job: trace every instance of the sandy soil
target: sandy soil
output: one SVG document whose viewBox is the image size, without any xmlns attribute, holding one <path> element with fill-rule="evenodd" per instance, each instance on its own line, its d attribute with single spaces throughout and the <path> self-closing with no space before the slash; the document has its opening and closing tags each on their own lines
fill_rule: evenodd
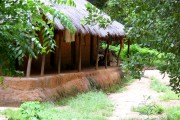
<svg viewBox="0 0 180 120">
<path fill-rule="evenodd" d="M 143 115 L 138 114 L 140 113 L 134 112 L 132 111 L 132 107 L 137 106 L 145 102 L 145 99 L 150 96 L 150 100 L 149 98 L 148 102 L 155 102 L 164 106 L 174 106 L 178 104 L 180 104 L 180 100 L 165 102 L 160 101 L 159 96 L 163 94 L 164 93 L 158 93 L 150 88 L 150 82 L 151 82 L 150 78 L 153 77 L 154 77 L 163 82 L 166 84 L 168 84 L 169 80 L 168 76 L 166 74 L 165 76 L 160 74 L 161 73 L 157 70 L 149 70 L 145 71 L 145 76 L 140 80 L 138 80 L 133 83 L 129 86 L 128 85 L 127 90 L 121 93 L 115 93 L 111 94 L 108 96 L 115 106 L 115 111 L 114 109 L 113 115 L 107 120 L 125 120 L 129 119 L 142 120 L 146 119 L 149 116 Z M 157 116 L 150 116 L 156 118 L 157 120 L 165 116 L 164 113 L 163 115 Z M 164 79 L 161 78 L 165 77 L 164 78 Z"/>
</svg>

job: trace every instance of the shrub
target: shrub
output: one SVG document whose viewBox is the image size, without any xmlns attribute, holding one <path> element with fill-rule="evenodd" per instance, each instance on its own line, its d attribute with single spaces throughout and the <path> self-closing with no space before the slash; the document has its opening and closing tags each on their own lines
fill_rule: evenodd
<svg viewBox="0 0 180 120">
<path fill-rule="evenodd" d="M 22 117 L 27 120 L 40 120 L 40 118 L 39 114 L 42 109 L 41 106 L 39 102 L 26 102 L 24 103 L 20 106 L 21 110 Z"/>
</svg>

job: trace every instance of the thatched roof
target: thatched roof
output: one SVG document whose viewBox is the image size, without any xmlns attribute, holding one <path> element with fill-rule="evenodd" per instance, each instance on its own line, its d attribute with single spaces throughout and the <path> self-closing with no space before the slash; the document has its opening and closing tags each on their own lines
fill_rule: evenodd
<svg viewBox="0 0 180 120">
<path fill-rule="evenodd" d="M 51 3 L 55 8 L 55 9 L 59 10 L 69 17 L 71 20 L 75 28 L 76 32 L 86 34 L 91 33 L 89 34 L 97 35 L 101 37 L 106 37 L 108 34 L 112 36 L 124 36 L 125 34 L 124 30 L 124 26 L 120 23 L 116 21 L 113 21 L 110 25 L 106 27 L 106 29 L 101 28 L 97 25 L 92 26 L 90 25 L 82 25 L 81 22 L 81 20 L 85 19 L 83 18 L 88 15 L 88 12 L 85 7 L 85 3 L 86 5 L 88 1 L 84 0 L 74 0 L 76 7 L 67 6 L 63 5 L 59 5 L 57 4 Z M 63 30 L 65 29 L 63 25 L 61 23 L 60 25 L 60 20 L 56 19 L 55 20 L 55 28 L 59 30 Z M 104 17 L 109 17 L 109 16 L 105 14 Z M 51 19 L 52 19 L 52 16 L 47 16 Z M 49 0 L 42 0 L 46 2 Z"/>
</svg>

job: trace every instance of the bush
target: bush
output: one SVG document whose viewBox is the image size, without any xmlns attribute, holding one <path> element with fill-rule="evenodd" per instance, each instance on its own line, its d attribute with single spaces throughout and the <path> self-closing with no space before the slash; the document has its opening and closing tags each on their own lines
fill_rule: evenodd
<svg viewBox="0 0 180 120">
<path fill-rule="evenodd" d="M 40 118 L 39 114 L 42 109 L 40 103 L 38 102 L 26 102 L 24 103 L 20 106 L 21 110 L 21 114 L 24 119 L 27 120 L 40 120 Z"/>
</svg>

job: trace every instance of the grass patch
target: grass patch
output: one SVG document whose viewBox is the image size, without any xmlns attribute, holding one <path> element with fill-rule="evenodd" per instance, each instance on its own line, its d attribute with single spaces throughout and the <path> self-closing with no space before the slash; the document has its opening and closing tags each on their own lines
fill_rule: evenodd
<svg viewBox="0 0 180 120">
<path fill-rule="evenodd" d="M 107 97 L 105 93 L 101 92 L 92 91 L 90 92 L 89 92 L 77 95 L 76 97 L 72 97 L 68 99 L 63 99 L 63 101 L 59 101 L 58 104 L 59 105 L 64 105 L 69 106 L 65 109 L 60 110 L 56 108 L 57 106 L 57 104 L 49 103 L 41 103 L 37 105 L 33 104 L 33 107 L 32 106 L 32 104 L 27 106 L 26 108 L 28 115 L 35 117 L 34 116 L 41 120 L 57 120 L 61 119 L 66 120 L 73 120 L 71 119 L 80 120 L 104 120 L 109 116 L 112 114 L 113 109 L 113 105 L 112 105 L 110 100 Z M 23 120 L 26 118 L 24 118 L 22 113 L 21 110 L 13 111 L 15 110 L 4 110 L 2 114 L 9 117 L 9 120 Z M 34 111 L 35 111 L 39 114 L 34 113 Z M 36 110 L 32 110 L 32 108 L 34 109 L 35 108 Z"/>
<path fill-rule="evenodd" d="M 150 87 L 154 90 L 158 92 L 164 92 L 164 95 L 160 96 L 160 99 L 165 101 L 172 100 L 180 100 L 180 96 L 179 98 L 178 94 L 176 94 L 173 90 L 172 92 L 171 88 L 165 85 L 161 82 L 155 78 L 153 76 L 151 79 L 152 81 Z"/>
<path fill-rule="evenodd" d="M 150 103 L 151 104 L 140 105 L 142 106 L 135 107 L 132 109 L 133 111 L 138 112 L 145 115 L 155 115 L 165 113 L 166 115 L 166 117 L 161 119 L 164 120 L 180 120 L 180 106 L 173 107 L 169 108 L 165 108 L 160 105 L 158 105 Z M 150 119 L 154 119 L 155 118 L 150 118 L 149 116 L 148 120 Z"/>
<path fill-rule="evenodd" d="M 180 120 L 180 106 L 176 106 L 176 107 L 167 108 L 166 111 L 167 116 L 167 120 Z"/>
<path fill-rule="evenodd" d="M 172 100 L 180 100 L 180 96 L 177 95 L 179 94 L 177 94 L 173 91 L 168 91 L 163 94 L 165 95 L 160 96 L 160 99 L 165 101 Z"/>
<path fill-rule="evenodd" d="M 151 115 L 162 114 L 164 112 L 164 108 L 160 105 L 154 104 L 153 103 L 149 104 L 140 105 L 137 107 L 133 107 L 133 109 L 132 110 L 136 112 L 138 112 L 145 115 Z"/>
<path fill-rule="evenodd" d="M 0 113 L 1 114 L 7 116 L 8 116 L 9 119 L 7 120 L 22 120 L 21 117 L 22 117 L 20 111 L 19 110 L 15 110 L 7 109 L 1 112 Z"/>
<path fill-rule="evenodd" d="M 165 85 L 161 82 L 158 80 L 154 78 L 151 78 L 152 81 L 151 82 L 150 87 L 154 90 L 158 92 L 166 92 L 171 90 L 170 87 L 169 87 Z"/>
</svg>

